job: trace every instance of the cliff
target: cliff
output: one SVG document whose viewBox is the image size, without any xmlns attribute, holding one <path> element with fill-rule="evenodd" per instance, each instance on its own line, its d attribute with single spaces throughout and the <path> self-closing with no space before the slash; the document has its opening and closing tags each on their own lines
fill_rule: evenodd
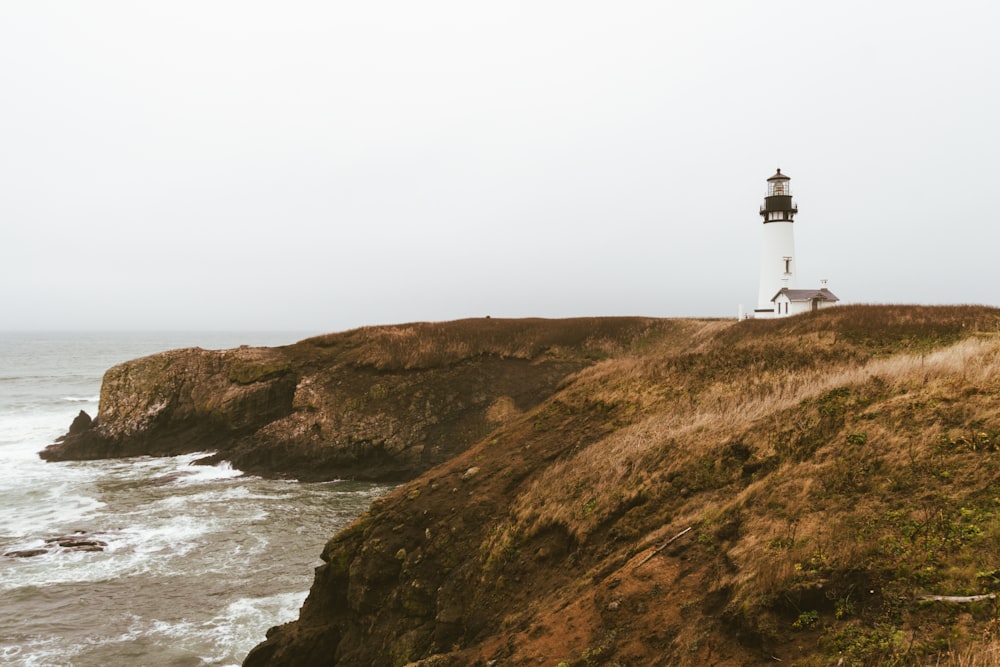
<svg viewBox="0 0 1000 667">
<path fill-rule="evenodd" d="M 1000 582 L 1000 310 L 978 307 L 858 307 L 837 308 L 784 320 L 735 322 L 682 320 L 635 322 L 604 338 L 602 358 L 589 364 L 573 356 L 576 368 L 498 421 L 482 421 L 472 443 L 383 499 L 327 544 L 299 620 L 273 629 L 244 662 L 249 667 L 289 665 L 626 665 L 877 664 L 994 665 L 1000 646 L 993 595 Z"/>
<path fill-rule="evenodd" d="M 548 320 L 500 320 L 485 318 L 440 324 L 424 323 L 361 329 L 313 338 L 280 348 L 243 348 L 221 351 L 194 349 L 175 350 L 124 363 L 107 371 L 102 384 L 98 416 L 93 420 L 83 413 L 61 439 L 40 454 L 51 461 L 216 451 L 210 461 L 228 460 L 245 472 L 310 480 L 338 478 L 405 480 L 455 456 L 498 426 L 531 409 L 550 396 L 568 376 L 633 344 L 658 326 L 657 321 L 639 318 Z"/>
</svg>

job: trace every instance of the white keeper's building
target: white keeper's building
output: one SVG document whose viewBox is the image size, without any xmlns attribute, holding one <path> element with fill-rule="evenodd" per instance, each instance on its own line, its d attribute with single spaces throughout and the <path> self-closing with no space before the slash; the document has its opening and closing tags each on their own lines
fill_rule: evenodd
<svg viewBox="0 0 1000 667">
<path fill-rule="evenodd" d="M 794 217 L 798 211 L 797 204 L 791 199 L 790 178 L 779 170 L 767 180 L 767 194 L 759 211 L 763 221 L 763 230 L 757 305 L 752 316 L 756 318 L 770 318 L 783 317 L 816 310 L 834 305 L 840 300 L 823 285 L 817 289 L 797 289 L 795 279 L 797 264 L 794 242 Z"/>
</svg>

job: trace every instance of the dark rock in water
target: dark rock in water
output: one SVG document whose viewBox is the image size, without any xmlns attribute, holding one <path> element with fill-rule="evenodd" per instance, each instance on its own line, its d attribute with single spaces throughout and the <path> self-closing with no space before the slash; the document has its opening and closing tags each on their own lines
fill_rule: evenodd
<svg viewBox="0 0 1000 667">
<path fill-rule="evenodd" d="M 74 535 L 72 536 L 64 536 L 47 539 L 45 543 L 66 549 L 70 549 L 80 551 L 102 551 L 108 545 L 104 541 L 81 535 Z"/>
<path fill-rule="evenodd" d="M 49 550 L 42 548 L 38 548 L 34 549 L 30 549 L 18 550 L 4 553 L 4 557 L 21 558 L 28 558 L 46 554 Z"/>
<path fill-rule="evenodd" d="M 2 556 L 8 557 L 25 558 L 39 556 L 49 553 L 56 548 L 86 552 L 101 552 L 109 545 L 105 541 L 98 539 L 80 530 L 73 534 L 49 538 L 45 540 L 46 547 L 17 550 L 6 552 Z"/>
<path fill-rule="evenodd" d="M 168 485 L 175 482 L 180 479 L 191 476 L 194 471 L 180 470 L 163 475 L 147 482 L 148 485 L 156 487 Z"/>
<path fill-rule="evenodd" d="M 214 466 L 219 464 L 226 460 L 225 457 L 217 453 L 216 453 L 197 459 L 191 462 L 190 465 L 195 466 Z"/>
<path fill-rule="evenodd" d="M 70 427 L 67 435 L 74 436 L 78 435 L 83 432 L 93 428 L 93 420 L 86 411 L 81 410 L 76 418 L 75 418 Z"/>
</svg>

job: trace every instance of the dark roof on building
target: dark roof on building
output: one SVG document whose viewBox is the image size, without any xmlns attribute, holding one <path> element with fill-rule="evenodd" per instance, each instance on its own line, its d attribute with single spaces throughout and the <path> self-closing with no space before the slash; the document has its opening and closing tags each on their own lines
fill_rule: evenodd
<svg viewBox="0 0 1000 667">
<path fill-rule="evenodd" d="M 784 174 L 782 174 L 780 168 L 778 168 L 776 174 L 767 179 L 767 181 L 778 180 L 790 180 L 790 177 Z"/>
<path fill-rule="evenodd" d="M 810 301 L 817 298 L 823 301 L 831 301 L 835 302 L 840 300 L 835 295 L 826 288 L 818 289 L 795 289 L 783 288 L 771 298 L 772 302 L 784 293 L 790 301 Z"/>
</svg>

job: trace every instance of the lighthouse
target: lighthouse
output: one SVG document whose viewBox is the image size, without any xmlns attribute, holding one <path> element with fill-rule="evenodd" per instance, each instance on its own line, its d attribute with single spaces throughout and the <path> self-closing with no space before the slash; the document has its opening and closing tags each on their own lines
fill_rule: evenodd
<svg viewBox="0 0 1000 667">
<path fill-rule="evenodd" d="M 789 176 L 781 173 L 780 167 L 774 175 L 767 179 L 767 193 L 759 211 L 763 221 L 763 233 L 761 249 L 758 297 L 754 318 L 770 318 L 787 316 L 832 305 L 840 300 L 824 286 L 820 289 L 796 289 L 797 256 L 795 252 L 794 233 L 794 218 L 798 211 L 797 205 L 792 199 Z"/>
<path fill-rule="evenodd" d="M 767 179 L 767 194 L 760 208 L 760 214 L 763 219 L 763 235 L 761 253 L 758 295 L 755 318 L 776 316 L 775 305 L 772 300 L 781 289 L 793 287 L 797 262 L 794 245 L 794 216 L 798 211 L 797 206 L 792 200 L 789 176 L 782 174 L 779 168 L 775 174 Z"/>
</svg>

